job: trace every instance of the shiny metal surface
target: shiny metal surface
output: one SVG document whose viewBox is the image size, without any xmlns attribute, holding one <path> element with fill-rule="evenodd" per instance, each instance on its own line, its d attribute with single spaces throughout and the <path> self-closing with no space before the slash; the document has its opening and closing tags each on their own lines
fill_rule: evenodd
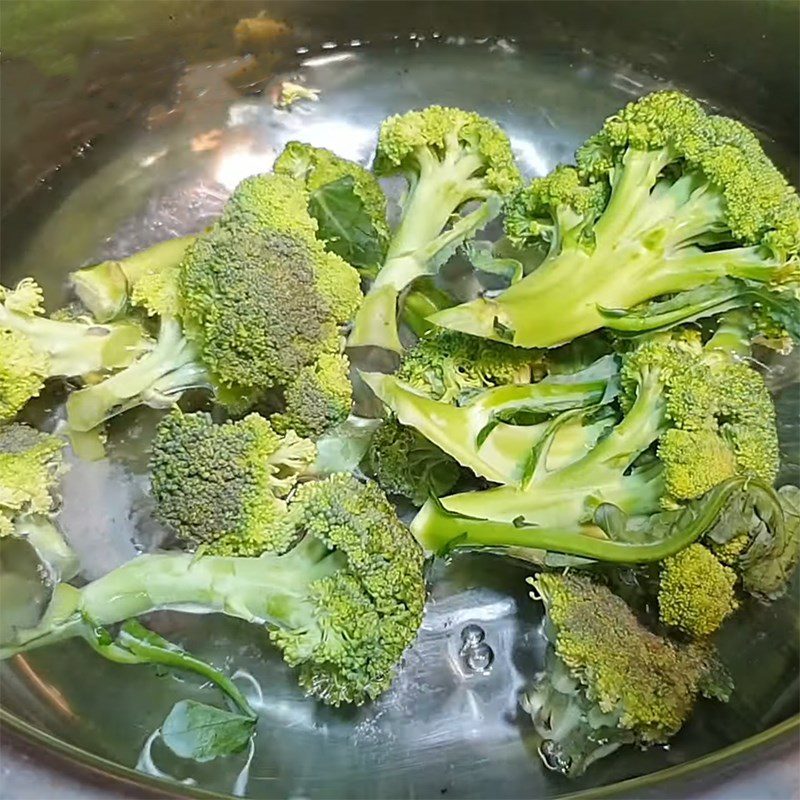
<svg viewBox="0 0 800 800">
<path fill-rule="evenodd" d="M 267 42 L 238 46 L 233 31 L 238 19 L 263 9 L 254 3 L 176 3 L 166 0 L 131 11 L 128 3 L 86 20 L 84 32 L 98 26 L 96 43 L 59 27 L 66 55 L 37 51 L 32 34 L 15 53 L 4 18 L 2 50 L 11 57 L 2 70 L 3 120 L 3 207 L 2 276 L 5 283 L 32 272 L 50 297 L 65 299 L 64 278 L 70 268 L 204 227 L 238 179 L 267 168 L 286 141 L 297 137 L 367 163 L 379 121 L 389 114 L 434 102 L 468 106 L 504 123 L 527 175 L 545 173 L 627 99 L 659 86 L 676 84 L 728 112 L 743 115 L 763 132 L 770 152 L 796 180 L 797 48 L 787 39 L 798 10 L 790 3 L 759 7 L 744 3 L 651 4 L 647 15 L 635 4 L 420 3 L 290 3 L 265 6 L 290 27 Z M 649 781 L 610 789 L 614 793 L 694 791 L 699 797 L 725 765 L 755 767 L 778 751 L 783 764 L 797 748 L 799 591 L 768 608 L 752 604 L 720 642 L 740 688 L 729 706 L 704 705 L 671 747 L 644 753 L 621 751 L 572 783 L 546 772 L 538 757 L 530 725 L 518 708 L 517 696 L 540 662 L 539 608 L 526 597 L 525 568 L 488 556 L 465 555 L 439 565 L 424 626 L 391 691 L 371 707 L 347 711 L 328 710 L 303 698 L 286 667 L 251 627 L 220 619 L 161 613 L 152 624 L 219 666 L 245 670 L 241 683 L 261 712 L 255 753 L 205 765 L 191 765 L 146 742 L 176 699 L 206 695 L 206 688 L 139 668 L 104 663 L 78 641 L 39 651 L 0 667 L 0 705 L 5 723 L 36 738 L 35 730 L 93 755 L 70 754 L 112 775 L 137 767 L 181 793 L 212 792 L 260 797 L 556 797 L 654 773 L 726 749 L 689 789 L 674 775 L 658 789 Z M 148 517 L 146 444 L 158 413 L 141 411 L 113 425 L 106 462 L 75 462 L 64 486 L 63 524 L 89 579 L 162 542 L 165 534 Z M 796 360 L 769 366 L 780 397 L 785 480 L 798 481 L 798 364 Z M 691 16 L 702 18 L 710 5 L 726 9 L 750 47 L 731 48 L 722 31 L 707 30 L 702 44 L 683 23 Z M 273 107 L 277 88 L 286 77 L 320 89 L 320 100 L 283 111 Z M 53 424 L 62 411 L 51 396 L 31 412 L 43 424 Z M 0 597 L 4 617 L 12 613 L 18 589 L 5 578 Z M 53 122 L 78 116 L 84 136 Z"/>
</svg>

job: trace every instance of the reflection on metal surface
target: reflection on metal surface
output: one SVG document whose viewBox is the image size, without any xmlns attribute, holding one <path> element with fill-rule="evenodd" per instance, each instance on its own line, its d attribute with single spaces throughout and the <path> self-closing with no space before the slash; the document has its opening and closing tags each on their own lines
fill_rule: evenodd
<svg viewBox="0 0 800 800">
<path fill-rule="evenodd" d="M 66 717 L 70 719 L 74 719 L 76 715 L 68 702 L 62 693 L 54 686 L 41 678 L 25 656 L 19 656 L 15 657 L 15 665 L 35 689 L 42 694 L 46 701 Z"/>
</svg>

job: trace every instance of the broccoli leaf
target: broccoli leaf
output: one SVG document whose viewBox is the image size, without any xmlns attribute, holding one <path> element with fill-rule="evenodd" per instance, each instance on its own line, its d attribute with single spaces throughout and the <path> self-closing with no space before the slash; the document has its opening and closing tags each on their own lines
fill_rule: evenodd
<svg viewBox="0 0 800 800">
<path fill-rule="evenodd" d="M 162 739 L 168 748 L 179 757 L 204 762 L 239 752 L 246 747 L 253 733 L 255 721 L 249 717 L 190 700 L 183 700 L 176 703 L 165 720 L 161 728 Z"/>
<path fill-rule="evenodd" d="M 382 263 L 385 253 L 385 242 L 376 227 L 362 199 L 356 194 L 354 177 L 348 175 L 321 187 L 312 193 L 309 204 L 309 212 L 317 220 L 319 237 L 325 241 L 328 249 L 338 255 L 355 268 L 361 270 L 373 269 Z"/>
<path fill-rule="evenodd" d="M 476 270 L 502 278 L 510 284 L 517 283 L 523 276 L 523 267 L 521 262 L 514 258 L 503 258 L 493 255 L 493 242 L 482 240 L 477 240 L 465 243 L 463 250 L 466 256 Z"/>
<path fill-rule="evenodd" d="M 382 422 L 378 419 L 373 419 L 354 416 L 350 416 L 347 420 L 329 431 L 317 441 L 317 458 L 310 470 L 313 475 L 325 475 L 341 472 L 352 472 L 357 469 L 368 449 L 373 435 Z"/>
</svg>

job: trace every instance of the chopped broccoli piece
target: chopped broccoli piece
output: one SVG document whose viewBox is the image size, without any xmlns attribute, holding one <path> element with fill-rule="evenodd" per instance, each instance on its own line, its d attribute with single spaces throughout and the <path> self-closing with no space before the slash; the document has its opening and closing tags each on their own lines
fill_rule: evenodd
<svg viewBox="0 0 800 800">
<path fill-rule="evenodd" d="M 8 533 L 15 517 L 27 514 L 49 514 L 57 504 L 52 492 L 63 469 L 61 452 L 66 442 L 58 438 L 38 431 L 25 425 L 13 423 L 0 426 L 0 529 Z"/>
<path fill-rule="evenodd" d="M 695 637 L 707 636 L 717 630 L 723 622 L 738 606 L 734 590 L 737 577 L 734 571 L 720 562 L 710 550 L 697 542 L 664 561 L 660 577 L 658 597 L 660 619 L 665 624 L 679 629 Z"/>
<path fill-rule="evenodd" d="M 358 272 L 328 251 L 316 237 L 316 224 L 307 211 L 307 193 L 300 182 L 286 176 L 258 176 L 242 182 L 227 205 L 217 229 L 191 246 L 181 268 L 181 289 L 184 324 L 190 339 L 197 343 L 202 359 L 221 386 L 252 397 L 267 388 L 288 384 L 302 367 L 311 364 L 323 353 L 337 350 L 338 327 L 348 322 L 361 300 Z"/>
<path fill-rule="evenodd" d="M 281 85 L 277 105 L 280 109 L 287 109 L 302 100 L 308 100 L 313 102 L 317 102 L 319 98 L 319 90 L 302 85 L 294 82 L 284 81 Z"/>
<path fill-rule="evenodd" d="M 618 370 L 616 360 L 609 356 L 601 359 L 585 370 L 572 374 L 550 376 L 535 384 L 514 384 L 494 387 L 475 394 L 461 406 L 435 400 L 416 391 L 393 376 L 380 373 L 362 373 L 363 380 L 402 424 L 412 426 L 427 439 L 476 474 L 498 483 L 519 486 L 524 479 L 538 447 L 546 440 L 553 439 L 547 459 L 550 466 L 573 460 L 584 453 L 608 426 L 608 420 L 604 418 L 589 420 L 575 416 L 568 425 L 562 418 L 554 428 L 548 417 L 558 413 L 607 403 L 615 396 Z"/>
<path fill-rule="evenodd" d="M 25 278 L 14 290 L 0 286 L 0 422 L 12 419 L 28 400 L 38 395 L 47 379 L 58 377 L 87 376 L 125 366 L 151 346 L 141 326 L 130 321 L 101 325 L 89 318 L 67 321 L 49 319 L 43 312 L 41 289 L 32 278 Z"/>
<path fill-rule="evenodd" d="M 521 181 L 508 139 L 497 124 L 474 113 L 452 108 L 432 107 L 391 117 L 382 123 L 374 167 L 378 175 L 402 174 L 408 182 L 408 192 L 403 204 L 401 220 L 391 239 L 385 261 L 356 316 L 349 340 L 350 347 L 373 346 L 401 353 L 397 317 L 400 294 L 419 277 L 436 273 L 458 245 L 488 223 L 499 211 L 499 199 L 517 189 Z M 462 216 L 459 212 L 472 201 L 478 201 L 478 207 Z"/>
<path fill-rule="evenodd" d="M 112 320 L 122 315 L 130 305 L 144 306 L 150 315 L 174 315 L 178 300 L 174 295 L 177 271 L 189 245 L 194 241 L 195 237 L 188 236 L 166 240 L 121 260 L 105 261 L 70 273 L 70 280 L 77 297 L 94 318 L 101 322 Z M 145 287 L 155 287 L 146 294 Z"/>
<path fill-rule="evenodd" d="M 272 415 L 271 420 L 277 431 L 293 429 L 303 436 L 315 437 L 345 420 L 349 415 L 352 404 L 352 386 L 349 375 L 350 365 L 346 355 L 323 353 L 313 365 L 302 367 L 294 380 L 289 383 L 285 390 L 285 412 Z"/>
<path fill-rule="evenodd" d="M 13 536 L 26 540 L 33 548 L 53 579 L 69 579 L 77 573 L 78 565 L 76 557 L 51 518 L 60 505 L 59 480 L 64 471 L 62 452 L 65 442 L 58 438 L 38 431 L 25 425 L 14 423 L 0 426 L 0 537 Z"/>
<path fill-rule="evenodd" d="M 373 435 L 366 458 L 367 467 L 383 490 L 389 494 L 401 495 L 411 500 L 414 505 L 421 506 L 431 495 L 439 496 L 451 490 L 460 477 L 461 469 L 456 461 L 413 429 L 400 424 L 395 417 L 388 417 Z"/>
<path fill-rule="evenodd" d="M 579 775 L 592 763 L 629 743 L 643 747 L 667 742 L 684 725 L 699 695 L 727 702 L 732 687 L 711 646 L 701 641 L 683 645 L 656 635 L 643 626 L 623 600 L 605 586 L 577 574 L 542 574 L 528 581 L 534 586 L 533 598 L 544 602 L 546 617 L 544 629 L 549 643 L 548 669 L 539 675 L 524 697 L 523 706 L 531 715 L 537 731 L 543 740 L 540 751 L 548 767 L 568 775 Z"/>
<path fill-rule="evenodd" d="M 312 442 L 300 438 L 291 430 L 281 437 L 263 417 L 252 414 L 237 422 L 213 423 L 208 413 L 183 414 L 175 410 L 160 422 L 152 447 L 151 466 L 151 487 L 156 504 L 155 516 L 185 542 L 203 547 L 203 553 L 217 555 L 257 556 L 266 551 L 283 551 L 292 543 L 295 533 L 285 524 L 286 504 L 283 499 L 294 486 L 298 477 L 314 460 L 317 452 Z"/>
<path fill-rule="evenodd" d="M 389 687 L 397 664 L 415 637 L 421 621 L 425 594 L 423 554 L 375 483 L 362 484 L 351 475 L 339 474 L 300 486 L 289 506 L 288 519 L 302 540 L 284 555 L 268 553 L 256 558 L 220 557 L 173 553 L 140 556 L 80 589 L 60 583 L 41 622 L 31 629 L 16 629 L 14 641 L 4 643 L 0 658 L 71 637 L 89 637 L 96 626 L 104 627 L 157 610 L 192 606 L 192 610 L 226 614 L 266 627 L 287 664 L 298 669 L 299 683 L 308 693 L 331 705 L 360 704 L 377 697 Z"/>
<path fill-rule="evenodd" d="M 544 365 L 540 353 L 451 331 L 438 329 L 419 340 L 405 355 L 397 376 L 415 390 L 444 402 L 458 401 L 476 390 L 507 384 L 528 384 L 544 373 Z"/>
<path fill-rule="evenodd" d="M 738 122 L 706 114 L 698 103 L 675 90 L 648 94 L 607 119 L 603 128 L 576 152 L 577 168 L 561 166 L 546 177 L 536 179 L 511 202 L 506 221 L 506 232 L 517 245 L 546 244 L 549 253 L 537 269 L 493 298 L 483 297 L 434 315 L 431 320 L 441 326 L 526 347 L 552 347 L 603 327 L 643 331 L 664 326 L 661 306 L 639 313 L 642 304 L 668 297 L 670 326 L 753 302 L 753 292 L 772 296 L 781 320 L 794 319 L 794 336 L 800 336 L 800 300 L 790 288 L 800 283 L 797 260 L 800 249 L 800 198 L 763 152 L 754 135 Z"/>
<path fill-rule="evenodd" d="M 771 484 L 777 471 L 777 437 L 773 404 L 760 376 L 738 359 L 741 350 L 748 348 L 746 332 L 736 327 L 736 320 L 726 320 L 704 348 L 698 337 L 690 332 L 655 335 L 625 355 L 621 372 L 623 419 L 591 449 L 556 469 L 547 464 L 548 443 L 558 429 L 557 423 L 536 449 L 520 483 L 446 497 L 423 508 L 411 527 L 425 547 L 438 551 L 459 522 L 454 516 L 445 524 L 447 514 L 470 518 L 471 534 L 461 539 L 464 545 L 503 545 L 501 530 L 508 530 L 510 545 L 521 545 L 527 531 L 560 531 L 607 537 L 599 516 L 612 506 L 625 518 L 644 517 L 698 496 L 735 475 L 755 476 Z M 727 391 L 728 376 L 747 370 L 734 391 Z M 709 435 L 716 436 L 720 447 L 709 449 Z M 718 449 L 728 447 L 731 458 L 720 458 Z M 482 539 L 480 519 L 486 522 L 486 542 Z M 456 453 L 440 444 L 431 434 L 430 438 L 464 463 Z M 651 448 L 659 442 L 657 459 L 652 458 Z"/>
<path fill-rule="evenodd" d="M 338 352 L 342 344 L 340 328 L 351 318 L 361 298 L 358 272 L 328 251 L 316 237 L 316 224 L 307 211 L 308 194 L 298 180 L 284 176 L 258 176 L 242 181 L 229 200 L 217 225 L 183 246 L 183 257 L 176 268 L 173 261 L 164 270 L 155 267 L 154 249 L 140 256 L 142 266 L 128 288 L 129 302 L 160 318 L 159 339 L 153 351 L 112 377 L 72 395 L 67 403 L 70 426 L 77 431 L 89 431 L 110 417 L 136 405 L 170 406 L 189 388 L 212 390 L 218 402 L 236 411 L 248 410 L 271 390 L 287 388 L 305 368 L 313 366 L 319 373 L 330 371 L 326 362 L 317 363 L 322 356 Z"/>
</svg>

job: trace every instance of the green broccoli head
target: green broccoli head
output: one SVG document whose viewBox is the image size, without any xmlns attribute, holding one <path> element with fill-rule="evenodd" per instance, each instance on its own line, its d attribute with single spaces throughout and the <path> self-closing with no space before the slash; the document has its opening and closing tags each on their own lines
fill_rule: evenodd
<svg viewBox="0 0 800 800">
<path fill-rule="evenodd" d="M 431 106 L 419 111 L 412 111 L 387 118 L 381 126 L 374 168 L 378 174 L 392 174 L 400 172 L 422 176 L 432 161 L 449 162 L 461 159 L 470 161 L 463 165 L 465 181 L 476 174 L 480 176 L 473 187 L 457 187 L 462 193 L 462 202 L 479 197 L 488 191 L 506 195 L 518 188 L 521 180 L 507 136 L 496 123 L 475 113 L 455 108 Z"/>
<path fill-rule="evenodd" d="M 31 514 L 48 514 L 58 505 L 57 488 L 59 477 L 63 471 L 62 450 L 65 444 L 63 440 L 18 423 L 0 426 L 0 536 L 14 532 L 14 519 Z"/>
<path fill-rule="evenodd" d="M 291 500 L 286 519 L 290 530 L 302 540 L 286 554 L 267 553 L 257 558 L 167 553 L 140 556 L 80 589 L 61 583 L 42 622 L 30 629 L 15 629 L 13 641 L 4 643 L 0 658 L 73 636 L 89 637 L 89 631 L 96 626 L 104 627 L 161 609 L 190 606 L 195 612 L 222 613 L 266 627 L 287 663 L 298 670 L 300 684 L 308 693 L 331 705 L 360 704 L 375 698 L 388 688 L 405 649 L 413 642 L 421 622 L 425 595 L 423 554 L 376 484 L 360 482 L 350 474 L 336 474 L 322 481 L 301 485 Z"/>
<path fill-rule="evenodd" d="M 414 640 L 422 615 L 425 597 L 422 553 L 376 483 L 362 483 L 350 474 L 336 474 L 323 481 L 302 484 L 290 504 L 290 520 L 306 537 L 297 548 L 298 559 L 307 559 L 312 552 L 322 562 L 333 559 L 337 567 L 308 585 L 308 619 L 289 628 L 275 628 L 270 635 L 290 665 L 299 667 L 299 684 L 310 693 L 331 704 L 360 703 L 374 699 L 389 687 L 395 668 L 407 646 Z"/>
<path fill-rule="evenodd" d="M 461 469 L 455 460 L 412 428 L 400 424 L 395 417 L 391 416 L 383 422 L 373 436 L 366 457 L 366 466 L 385 493 L 406 496 L 415 506 L 422 506 L 431 495 L 439 497 L 451 490 L 461 475 Z"/>
<path fill-rule="evenodd" d="M 351 347 L 379 347 L 400 354 L 403 349 L 398 330 L 398 308 L 402 303 L 401 293 L 417 279 L 436 274 L 460 245 L 489 223 L 500 211 L 503 196 L 515 191 L 521 183 L 509 140 L 497 124 L 474 113 L 452 108 L 433 106 L 388 118 L 381 126 L 374 166 L 378 175 L 403 174 L 409 188 L 403 201 L 401 219 L 393 235 L 383 264 L 355 318 L 349 341 Z M 466 213 L 463 206 L 477 200 L 477 207 Z"/>
<path fill-rule="evenodd" d="M 293 533 L 284 523 L 286 505 L 283 499 L 316 456 L 314 444 L 289 432 L 282 438 L 263 417 L 252 414 L 239 421 L 215 424 L 207 413 L 185 414 L 175 411 L 165 417 L 159 424 L 152 448 L 151 465 L 151 484 L 157 518 L 187 543 L 204 547 L 204 552 L 220 555 L 256 556 L 266 551 L 282 551 L 291 544 Z"/>
<path fill-rule="evenodd" d="M 660 619 L 664 624 L 677 628 L 694 637 L 701 637 L 709 635 L 716 631 L 727 617 L 738 607 L 734 589 L 737 579 L 736 572 L 720 562 L 710 550 L 700 544 L 694 543 L 664 561 L 659 582 L 658 602 Z"/>
<path fill-rule="evenodd" d="M 525 704 L 543 741 L 541 751 L 549 767 L 573 776 L 582 773 L 588 765 L 626 744 L 645 746 L 667 742 L 685 723 L 699 695 L 726 700 L 731 686 L 709 646 L 700 642 L 684 645 L 656 635 L 643 626 L 623 600 L 605 586 L 577 574 L 541 574 L 530 581 L 535 590 L 532 596 L 544 602 L 546 617 L 545 630 L 552 652 L 547 669 L 526 694 Z"/>
<path fill-rule="evenodd" d="M 48 373 L 48 360 L 46 354 L 35 349 L 28 337 L 21 333 L 0 327 L 0 402 L 0 423 L 13 419 L 31 398 L 38 396 L 43 386 Z"/>
<path fill-rule="evenodd" d="M 663 389 L 665 424 L 658 443 L 658 456 L 665 466 L 666 505 L 702 496 L 715 485 L 734 475 L 752 475 L 772 484 L 780 465 L 774 404 L 762 376 L 741 359 L 736 349 L 723 349 L 720 345 L 727 328 L 724 319 L 718 333 L 704 347 L 697 332 L 683 330 L 673 334 L 660 334 L 638 346 L 625 357 L 622 370 L 622 385 L 627 390 L 624 398 L 630 404 L 637 388 L 656 372 Z"/>
<path fill-rule="evenodd" d="M 585 184 L 574 167 L 560 166 L 544 177 L 534 179 L 527 187 L 518 191 L 507 204 L 504 226 L 508 238 L 516 245 L 523 246 L 539 240 L 545 241 L 550 248 L 557 249 L 566 243 L 583 241 L 590 243 L 593 223 L 602 212 L 608 199 L 608 190 L 604 183 Z"/>
<path fill-rule="evenodd" d="M 184 301 L 184 323 L 188 336 L 197 343 L 203 361 L 223 387 L 256 397 L 265 390 L 290 383 L 302 368 L 315 362 L 321 354 L 337 348 L 338 328 L 353 310 L 359 295 L 357 272 L 337 260 L 329 271 L 331 254 L 326 254 L 318 242 L 275 230 L 253 233 L 222 228 L 195 242 L 182 266 L 182 293 Z M 338 280 L 343 274 L 350 282 Z"/>
<path fill-rule="evenodd" d="M 352 386 L 349 375 L 350 364 L 347 357 L 337 353 L 324 353 L 314 363 L 301 369 L 294 380 L 284 390 L 285 411 L 271 416 L 271 422 L 278 431 L 293 429 L 303 436 L 317 437 L 330 428 L 344 421 L 349 415 L 352 404 Z"/>
<path fill-rule="evenodd" d="M 526 347 L 554 347 L 604 327 L 627 332 L 650 332 L 755 303 L 756 298 L 768 318 L 775 319 L 795 337 L 800 336 L 796 288 L 800 280 L 800 198 L 762 150 L 755 136 L 735 121 L 706 114 L 698 102 L 676 91 L 648 94 L 608 118 L 601 131 L 589 139 L 576 153 L 577 168 L 559 167 L 545 178 L 538 178 L 508 204 L 507 235 L 519 245 L 548 245 L 543 263 L 497 296 L 480 298 L 434 314 L 430 321 L 445 327 Z"/>
<path fill-rule="evenodd" d="M 321 242 L 316 239 L 316 224 L 306 209 L 308 196 L 301 183 L 285 176 L 260 176 L 245 180 L 234 193 L 217 227 L 191 245 L 181 266 L 180 284 L 184 325 L 188 336 L 198 344 L 201 358 L 224 389 L 256 398 L 267 389 L 288 384 L 302 368 L 316 361 L 322 353 L 337 349 L 338 328 L 351 318 L 361 298 L 358 273 L 334 254 L 326 252 Z"/>
<path fill-rule="evenodd" d="M 438 328 L 421 339 L 405 355 L 398 373 L 398 378 L 417 390 L 437 400 L 452 402 L 465 399 L 470 393 L 498 385 L 530 383 L 543 372 L 541 353 Z"/>
</svg>

